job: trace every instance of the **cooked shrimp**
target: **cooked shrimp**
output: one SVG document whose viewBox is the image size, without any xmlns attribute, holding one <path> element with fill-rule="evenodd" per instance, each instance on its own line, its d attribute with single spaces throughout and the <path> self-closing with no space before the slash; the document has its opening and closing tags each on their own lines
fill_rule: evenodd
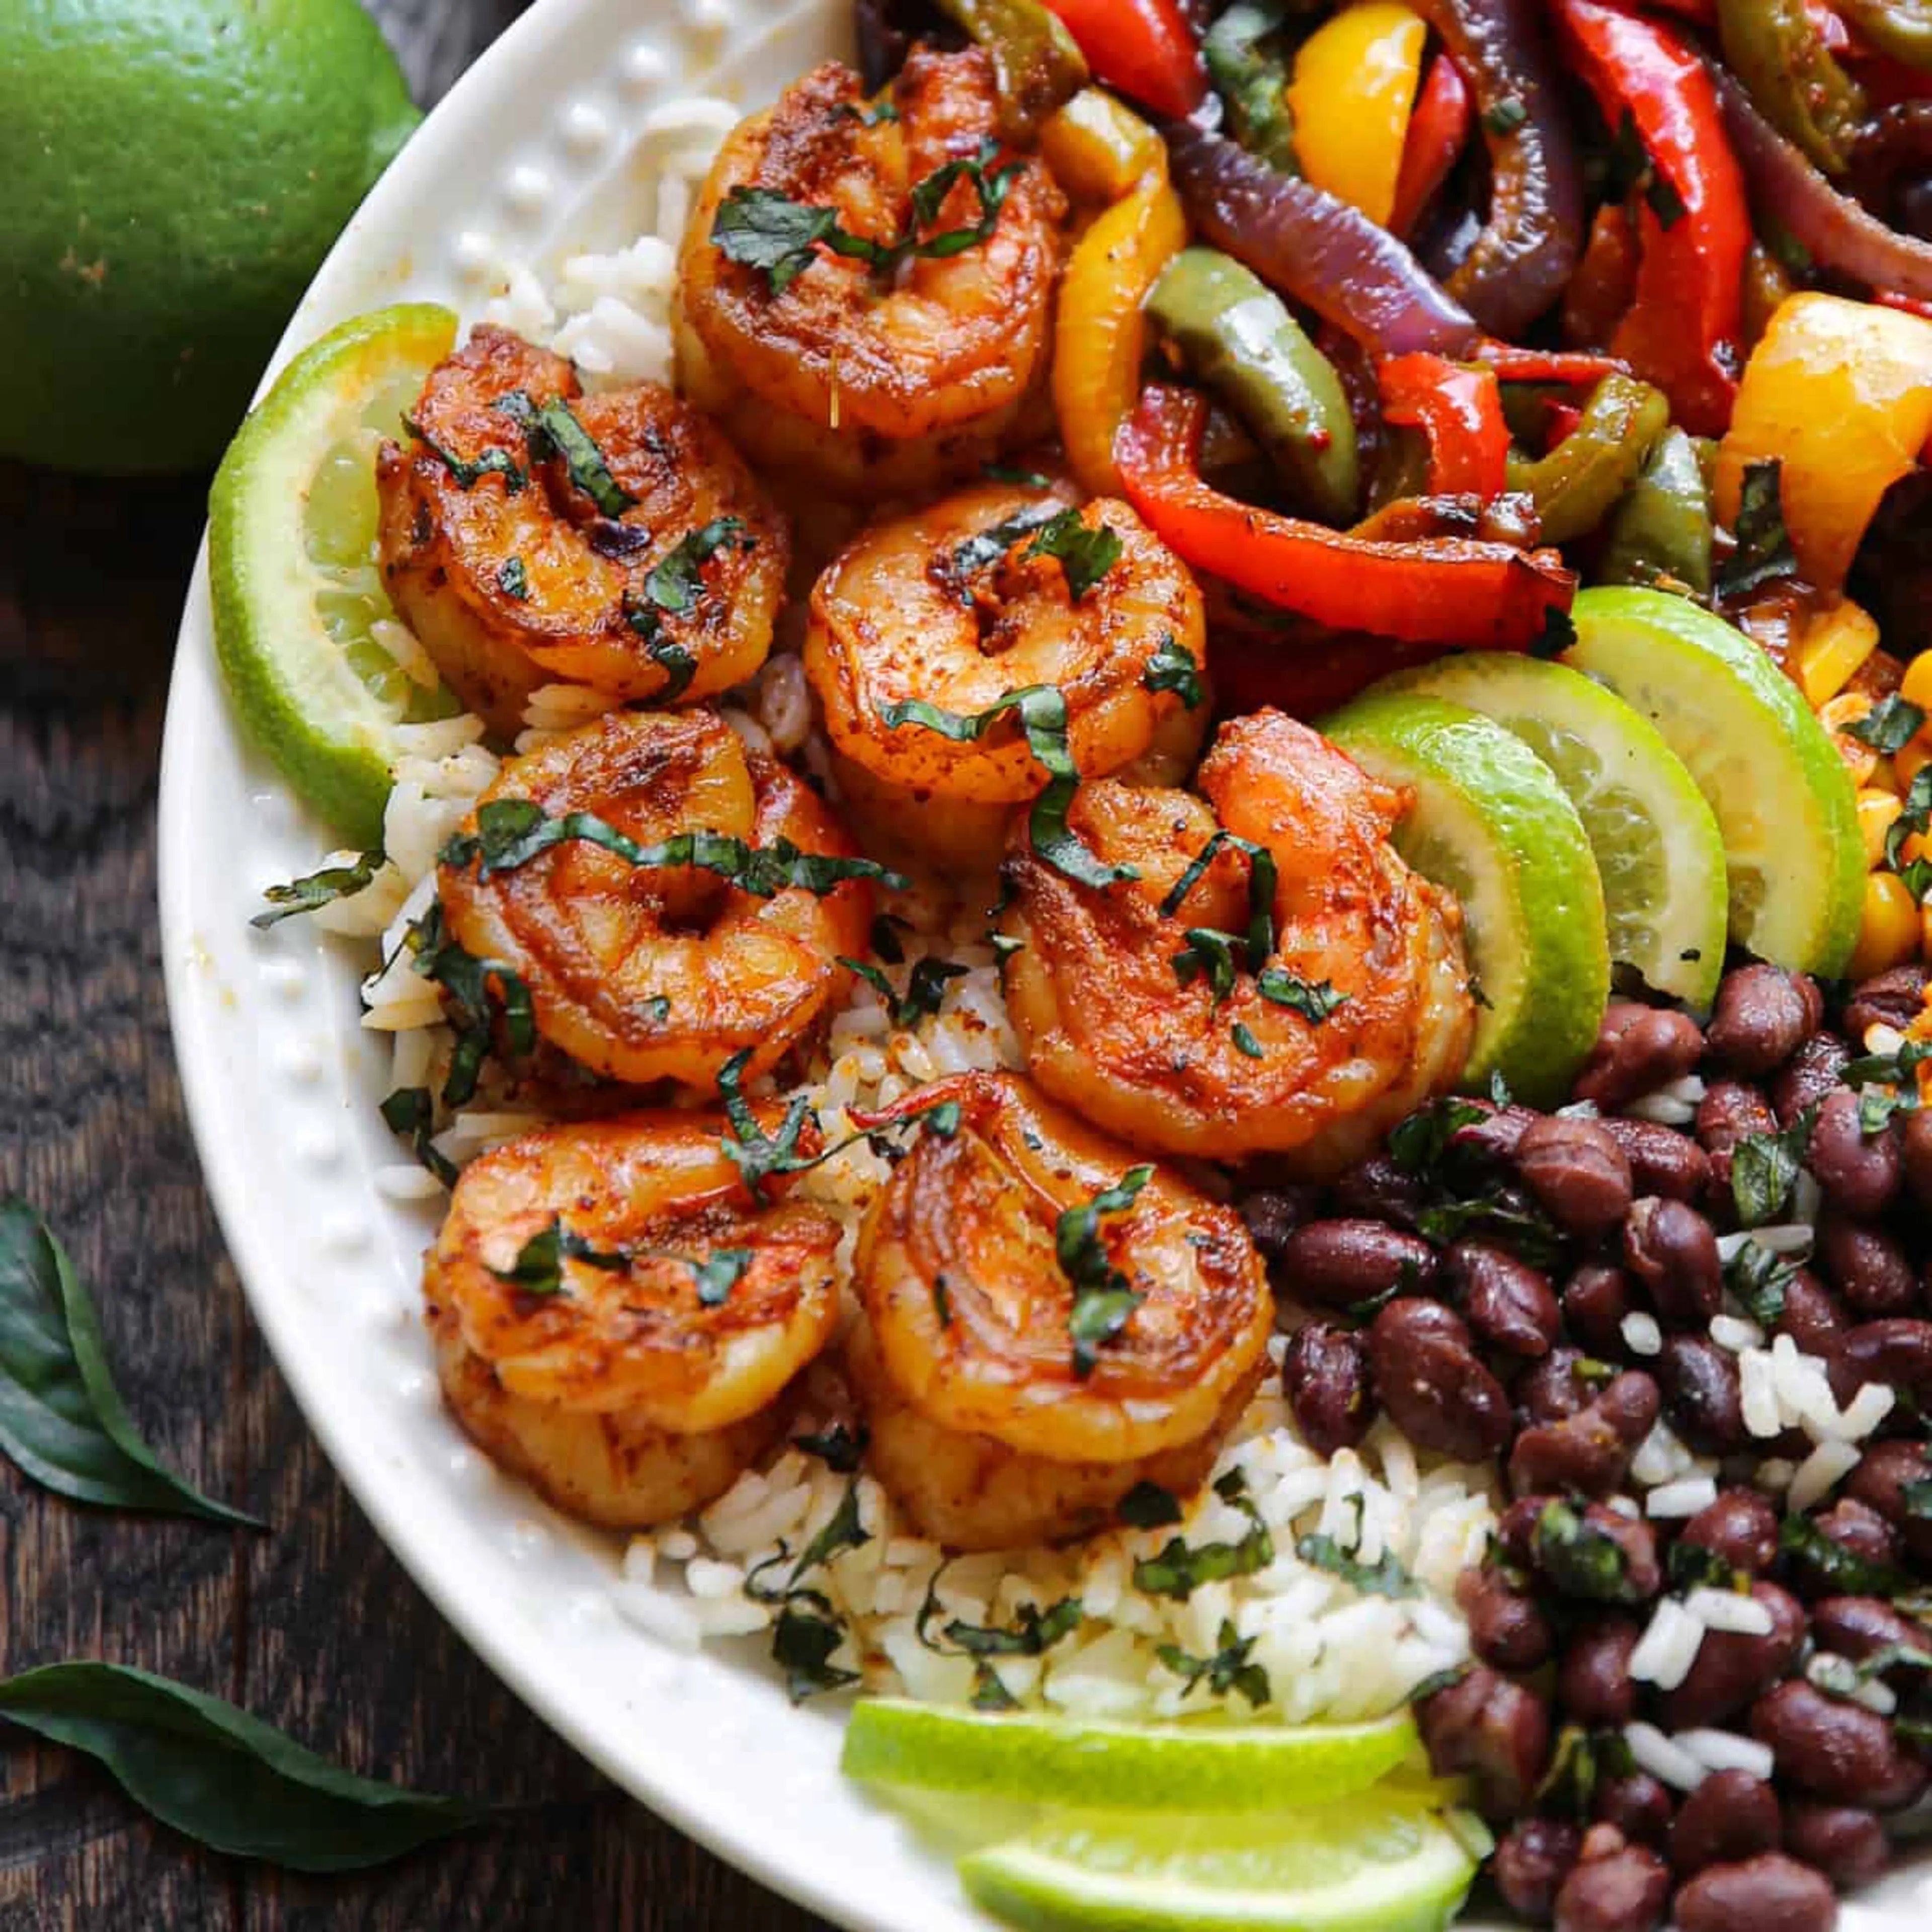
<svg viewBox="0 0 1932 1932">
<path fill-rule="evenodd" d="M 447 931 L 470 953 L 502 963 L 528 987 L 538 1034 L 597 1074 L 636 1084 L 668 1078 L 706 1088 L 731 1058 L 749 1051 L 746 1078 L 769 1069 L 842 999 L 851 981 L 838 956 L 863 955 L 872 908 L 868 882 L 851 878 L 820 892 L 798 883 L 762 893 L 693 866 L 641 866 L 589 839 L 572 838 L 508 869 L 474 862 L 441 866 L 438 886 Z M 482 813 L 500 800 L 529 800 L 552 819 L 586 812 L 644 847 L 695 832 L 721 834 L 766 851 L 786 840 L 803 853 L 850 858 L 854 850 L 827 808 L 800 779 L 775 760 L 746 750 L 736 733 L 711 712 L 608 714 L 534 752 L 507 760 L 464 827 L 473 837 Z"/>
<path fill-rule="evenodd" d="M 1009 1009 L 1040 1084 L 1107 1130 L 1161 1151 L 1222 1160 L 1276 1153 L 1310 1176 L 1330 1173 L 1367 1152 L 1387 1129 L 1460 1074 L 1474 1024 L 1457 906 L 1450 896 L 1412 872 L 1388 842 L 1411 799 L 1368 776 L 1308 727 L 1270 710 L 1225 724 L 1198 776 L 1204 798 L 1107 783 L 1082 787 L 1069 823 L 1101 861 L 1135 868 L 1138 880 L 1093 890 L 1044 865 L 1017 836 L 1006 865 L 1014 896 L 1004 920 L 1018 946 L 1006 969 Z M 1252 862 L 1224 841 L 1172 910 L 1172 896 L 1222 830 L 1263 850 L 1274 862 L 1271 945 L 1264 960 L 1248 958 Z"/>
<path fill-rule="evenodd" d="M 722 1494 L 783 1427 L 787 1388 L 830 1338 L 839 1310 L 832 1260 L 842 1232 L 834 1217 L 803 1202 L 755 1203 L 724 1150 L 728 1122 L 710 1112 L 645 1112 L 534 1132 L 479 1158 L 459 1178 L 441 1236 L 425 1259 L 424 1296 L 444 1394 L 460 1424 L 486 1451 L 568 1513 L 603 1525 L 636 1528 L 682 1516 Z M 535 1280 L 512 1279 L 535 1242 L 556 1244 Z"/>
<path fill-rule="evenodd" d="M 1051 426 L 1048 375 L 1053 295 L 1061 262 L 1064 199 L 1042 163 L 1006 156 L 979 165 L 999 206 L 986 238 L 940 257 L 904 254 L 887 265 L 819 250 L 776 293 L 764 269 L 729 257 L 714 239 L 715 224 L 752 193 L 832 213 L 847 234 L 888 248 L 913 232 L 913 189 L 955 163 L 974 163 L 998 134 L 999 100 L 992 59 L 979 50 L 944 54 L 919 50 L 907 62 L 892 96 L 896 119 L 866 113 L 859 77 L 838 63 L 820 67 L 728 137 L 697 203 L 682 248 L 674 326 L 680 388 L 718 418 L 746 453 L 803 484 L 865 500 L 913 494 L 964 478 L 1001 451 L 1038 439 Z M 919 240 L 980 227 L 986 208 L 970 178 L 962 178 L 919 226 Z"/>
<path fill-rule="evenodd" d="M 620 698 L 689 702 L 745 680 L 764 662 L 784 587 L 789 552 L 788 529 L 722 434 L 699 411 L 651 383 L 586 398 L 570 364 L 502 329 L 483 326 L 429 376 L 410 421 L 417 435 L 410 447 L 385 443 L 378 459 L 380 551 L 392 599 L 454 691 L 502 737 L 514 736 L 531 692 L 553 680 L 583 683 Z M 534 462 L 525 425 L 502 406 L 518 393 L 534 406 L 566 404 L 608 479 L 554 452 Z"/>
<path fill-rule="evenodd" d="M 854 1276 L 863 1312 L 847 1338 L 847 1365 L 872 1432 L 871 1466 L 923 1533 L 954 1547 L 994 1548 L 1076 1534 L 1098 1526 L 1134 1483 L 1146 1478 L 1183 1492 L 1199 1485 L 1264 1368 L 1272 1309 L 1263 1268 L 1240 1216 L 1160 1169 L 1136 1176 L 1134 1153 L 1094 1133 L 1013 1075 L 970 1073 L 935 1082 L 879 1118 L 957 1103 L 960 1120 L 950 1136 L 927 1126 L 872 1204 L 861 1231 Z M 1066 1218 L 1112 1190 L 1131 1198 L 1095 1214 L 1088 1240 L 1071 1240 L 1081 1286 L 1062 1265 Z M 1112 1335 L 1083 1326 L 1093 1293 L 1122 1293 Z"/>
<path fill-rule="evenodd" d="M 832 738 L 841 790 L 870 837 L 938 862 L 988 867 L 996 862 L 1015 805 L 1036 796 L 1049 782 L 1012 716 L 1000 719 L 976 741 L 958 742 L 912 720 L 890 723 L 886 707 L 914 699 L 962 716 L 981 712 L 1013 692 L 1039 685 L 1055 687 L 1066 702 L 1068 748 L 1082 775 L 1126 772 L 1146 783 L 1174 783 L 1190 767 L 1207 726 L 1205 694 L 1149 688 L 1160 664 L 1205 663 L 1201 596 L 1188 570 L 1123 502 L 1096 499 L 1077 512 L 1080 533 L 1111 532 L 1119 554 L 1090 584 L 1037 548 L 1046 529 L 1073 514 L 1062 496 L 1022 487 L 980 486 L 863 532 L 821 576 L 812 593 L 804 663 Z"/>
</svg>

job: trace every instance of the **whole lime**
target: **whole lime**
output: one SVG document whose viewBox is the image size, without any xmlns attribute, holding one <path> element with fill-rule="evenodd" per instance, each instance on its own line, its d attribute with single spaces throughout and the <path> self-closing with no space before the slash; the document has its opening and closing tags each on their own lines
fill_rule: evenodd
<svg viewBox="0 0 1932 1932">
<path fill-rule="evenodd" d="M 74 470 L 119 474 L 190 470 L 213 462 L 239 420 L 270 351 L 322 257 L 364 194 L 418 120 L 400 72 L 374 23 L 352 0 L 14 0 L 0 6 L 0 454 Z"/>
</svg>

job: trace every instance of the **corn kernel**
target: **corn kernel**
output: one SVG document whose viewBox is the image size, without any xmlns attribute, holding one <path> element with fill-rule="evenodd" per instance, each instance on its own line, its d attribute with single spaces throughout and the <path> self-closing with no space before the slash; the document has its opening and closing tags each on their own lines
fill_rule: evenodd
<svg viewBox="0 0 1932 1932">
<path fill-rule="evenodd" d="M 1876 868 L 1883 859 L 1886 832 L 1902 811 L 1901 802 L 1896 794 L 1882 789 L 1868 788 L 1858 792 L 1857 812 L 1868 869 Z"/>
<path fill-rule="evenodd" d="M 1892 757 L 1893 767 L 1901 794 L 1909 790 L 1922 767 L 1932 760 L 1932 736 L 1922 730 Z"/>
<path fill-rule="evenodd" d="M 1797 653 L 1800 681 L 1808 700 L 1816 709 L 1838 695 L 1877 646 L 1880 633 L 1876 622 L 1859 605 L 1843 599 L 1819 614 L 1810 622 Z"/>
<path fill-rule="evenodd" d="M 1881 871 L 1869 874 L 1866 882 L 1858 941 L 1849 968 L 1851 978 L 1862 980 L 1906 962 L 1918 954 L 1922 942 L 1922 910 L 1903 881 L 1893 872 Z"/>
<path fill-rule="evenodd" d="M 1932 712 L 1932 650 L 1916 656 L 1906 668 L 1899 694 L 1922 709 Z"/>
</svg>

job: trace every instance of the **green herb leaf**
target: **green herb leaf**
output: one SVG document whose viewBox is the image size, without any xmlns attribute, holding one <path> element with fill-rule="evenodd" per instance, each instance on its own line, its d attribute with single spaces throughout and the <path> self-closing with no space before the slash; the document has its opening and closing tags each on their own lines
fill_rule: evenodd
<svg viewBox="0 0 1932 1932">
<path fill-rule="evenodd" d="M 1901 812 L 1887 829 L 1884 848 L 1885 865 L 1905 883 L 1916 899 L 1923 902 L 1932 885 L 1932 863 L 1922 858 L 1908 862 L 1904 858 L 1904 847 L 1914 836 L 1932 830 L 1932 765 L 1928 765 L 1916 774 L 1904 800 Z"/>
<path fill-rule="evenodd" d="M 788 1604 L 776 1622 L 772 1653 L 774 1660 L 785 1670 L 788 1694 L 794 1706 L 812 1696 L 837 1691 L 860 1682 L 860 1673 L 830 1666 L 830 1660 L 845 1640 L 845 1628 L 838 1620 Z"/>
<path fill-rule="evenodd" d="M 1324 1024 L 1349 997 L 1336 991 L 1330 982 L 1310 982 L 1280 968 L 1266 968 L 1258 976 L 1258 989 L 1263 998 L 1294 1011 L 1314 1024 Z"/>
<path fill-rule="evenodd" d="M 1179 982 L 1184 986 L 1204 976 L 1210 988 L 1214 1007 L 1217 1008 L 1234 991 L 1237 975 L 1234 950 L 1244 943 L 1241 936 L 1207 928 L 1190 928 L 1184 934 L 1186 944 L 1183 950 L 1172 956 L 1171 962 Z"/>
<path fill-rule="evenodd" d="M 1162 917 L 1175 917 L 1190 893 L 1223 848 L 1238 850 L 1250 861 L 1250 924 L 1245 939 L 1250 970 L 1258 974 L 1263 971 L 1275 946 L 1273 908 L 1279 873 L 1273 854 L 1262 846 L 1222 830 L 1217 830 L 1180 874 L 1159 908 Z"/>
<path fill-rule="evenodd" d="M 1179 1523 L 1184 1515 L 1178 1498 L 1170 1491 L 1150 1480 L 1143 1479 L 1137 1482 L 1116 1504 L 1116 1514 L 1122 1522 L 1134 1528 L 1151 1529 Z"/>
<path fill-rule="evenodd" d="M 938 569 L 938 578 L 964 604 L 970 607 L 974 602 L 970 586 L 972 578 L 1001 562 L 1022 539 L 1051 524 L 1063 513 L 1064 506 L 1049 500 L 1023 506 L 1011 517 L 979 532 L 957 545 Z"/>
<path fill-rule="evenodd" d="M 418 1162 L 446 1186 L 453 1188 L 459 1175 L 456 1166 L 430 1144 L 434 1129 L 434 1103 L 428 1088 L 418 1087 L 394 1090 L 380 1102 L 380 1112 L 394 1134 L 411 1141 L 412 1151 Z"/>
<path fill-rule="evenodd" d="M 1231 1037 L 1236 1048 L 1248 1058 L 1257 1060 L 1264 1058 L 1264 1050 L 1252 1031 L 1244 1023 L 1238 1022 L 1231 1028 Z"/>
<path fill-rule="evenodd" d="M 752 1250 L 744 1248 L 728 1248 L 716 1250 L 704 1262 L 692 1264 L 700 1304 L 708 1306 L 722 1306 L 754 1258 Z"/>
<path fill-rule="evenodd" d="M 947 983 L 967 976 L 967 967 L 932 956 L 924 956 L 916 963 L 909 977 L 907 993 L 896 1004 L 896 1024 L 903 1027 L 915 1024 L 919 1020 L 938 1013 Z"/>
<path fill-rule="evenodd" d="M 1559 1592 L 1564 1595 L 1603 1602 L 1622 1603 L 1634 1601 L 1626 1552 L 1614 1537 L 1588 1521 L 1581 1510 L 1558 1499 L 1546 1504 L 1538 1517 L 1533 1537 L 1537 1564 Z"/>
<path fill-rule="evenodd" d="M 1207 692 L 1197 659 L 1169 633 L 1165 637 L 1149 661 L 1142 682 L 1145 690 L 1156 694 L 1171 691 L 1177 694 L 1186 710 L 1197 709 L 1206 701 Z"/>
<path fill-rule="evenodd" d="M 232 1705 L 170 1679 L 137 1670 L 94 1661 L 69 1661 L 34 1669 L 0 1682 L 0 1717 L 99 1761 L 142 1810 L 184 1836 L 222 1853 L 317 1873 L 359 1870 L 384 1863 L 484 1818 L 484 1808 L 454 1798 L 418 1793 L 345 1772 Z"/>
<path fill-rule="evenodd" d="M 747 1048 L 733 1057 L 718 1072 L 717 1084 L 730 1132 L 721 1142 L 722 1150 L 737 1168 L 754 1199 L 764 1199 L 763 1183 L 771 1176 L 805 1171 L 817 1163 L 814 1157 L 802 1156 L 797 1151 L 799 1138 L 808 1121 L 817 1124 L 808 1094 L 796 1094 L 790 1100 L 778 1135 L 767 1136 L 742 1093 L 742 1078 L 753 1051 Z"/>
<path fill-rule="evenodd" d="M 1196 1658 L 1172 1643 L 1156 1646 L 1156 1657 L 1164 1667 L 1186 1680 L 1180 1695 L 1184 1701 L 1204 1680 L 1212 1694 L 1222 1696 L 1239 1694 L 1255 1710 L 1272 1701 L 1271 1684 L 1264 1667 L 1249 1661 L 1256 1638 L 1239 1638 L 1232 1620 L 1223 1618 L 1216 1635 L 1217 1651 L 1210 1658 Z"/>
<path fill-rule="evenodd" d="M 1785 522 L 1781 500 L 1781 462 L 1775 458 L 1746 464 L 1743 472 L 1740 502 L 1735 526 L 1736 548 L 1718 574 L 1716 589 L 1720 598 L 1741 598 L 1772 580 L 1796 574 L 1798 566 Z"/>
<path fill-rule="evenodd" d="M 496 583 L 504 594 L 516 600 L 526 602 L 530 596 L 530 587 L 526 568 L 522 560 L 514 556 L 506 560 L 496 572 Z"/>
<path fill-rule="evenodd" d="M 1012 1624 L 1005 1628 L 976 1626 L 954 1618 L 943 1628 L 941 1636 L 959 1649 L 974 1656 L 1038 1656 L 1078 1629 L 1084 1613 L 1081 1598 L 1067 1596 L 1043 1611 L 1031 1604 L 1021 1606 Z"/>
<path fill-rule="evenodd" d="M 1296 1555 L 1304 1563 L 1335 1575 L 1363 1594 L 1398 1599 L 1420 1596 L 1420 1587 L 1392 1552 L 1386 1552 L 1373 1565 L 1359 1562 L 1352 1550 L 1344 1550 L 1331 1535 L 1312 1532 L 1300 1538 L 1296 1546 Z"/>
<path fill-rule="evenodd" d="M 424 444 L 434 458 L 442 464 L 459 488 L 469 491 L 486 475 L 503 476 L 508 495 L 518 495 L 528 484 L 528 472 L 504 449 L 492 446 L 472 461 L 460 458 L 428 434 L 417 421 L 406 415 L 402 418 L 404 428 L 411 436 Z"/>
<path fill-rule="evenodd" d="M 1273 1538 L 1246 1492 L 1245 1478 L 1238 1468 L 1227 1472 L 1214 1484 L 1217 1495 L 1247 1516 L 1251 1526 L 1238 1543 L 1214 1542 L 1191 1547 L 1179 1536 L 1171 1538 L 1155 1557 L 1136 1562 L 1133 1573 L 1134 1586 L 1148 1594 L 1185 1600 L 1202 1584 L 1256 1573 L 1274 1560 Z"/>
<path fill-rule="evenodd" d="M 1040 529 L 1023 555 L 1022 561 L 1048 556 L 1061 562 L 1072 601 L 1077 604 L 1111 571 L 1122 554 L 1123 544 L 1118 535 L 1104 524 L 1089 528 L 1079 510 L 1069 507 L 1062 510 Z"/>
<path fill-rule="evenodd" d="M 703 566 L 722 549 L 749 548 L 742 520 L 733 515 L 720 518 L 688 534 L 646 574 L 644 586 L 646 595 L 657 608 L 673 615 L 686 615 L 694 610 L 705 591 Z"/>
<path fill-rule="evenodd" d="M 615 519 L 637 501 L 617 483 L 599 446 L 561 397 L 553 398 L 538 406 L 523 391 L 512 391 L 494 406 L 523 427 L 533 461 L 554 454 L 564 462 L 572 484 L 589 496 L 604 518 Z"/>
<path fill-rule="evenodd" d="M 1389 1134 L 1387 1144 L 1390 1155 L 1406 1174 L 1424 1178 L 1432 1178 L 1440 1166 L 1455 1133 L 1464 1126 L 1473 1125 L 1488 1118 L 1484 1108 L 1470 1102 L 1445 1096 L 1436 1099 L 1405 1118 Z"/>
<path fill-rule="evenodd" d="M 1724 1285 L 1744 1308 L 1750 1319 L 1766 1330 L 1773 1328 L 1784 1313 L 1786 1284 L 1796 1276 L 1796 1266 L 1775 1252 L 1748 1238 L 1724 1267 Z"/>
<path fill-rule="evenodd" d="M 27 1203 L 16 1198 L 0 1202 L 0 1449 L 33 1481 L 65 1497 L 99 1506 L 177 1515 L 260 1529 L 261 1520 L 209 1498 L 165 1468 L 139 1435 L 113 1382 L 92 1300 L 61 1244 Z"/>
<path fill-rule="evenodd" d="M 499 1279 L 532 1295 L 546 1296 L 562 1293 L 566 1286 L 562 1270 L 562 1262 L 571 1259 L 607 1272 L 621 1272 L 630 1265 L 633 1258 L 628 1252 L 599 1251 L 563 1224 L 560 1216 L 554 1216 L 548 1226 L 523 1244 L 511 1269 L 490 1270 Z"/>
<path fill-rule="evenodd" d="M 322 906 L 360 892 L 370 885 L 386 862 L 385 853 L 380 848 L 360 854 L 348 866 L 326 867 L 290 883 L 268 886 L 262 895 L 273 910 L 254 916 L 248 922 L 256 929 L 268 929 L 287 918 L 311 912 Z"/>
<path fill-rule="evenodd" d="M 1541 630 L 1529 646 L 1530 655 L 1539 659 L 1558 658 L 1578 640 L 1575 624 L 1567 611 L 1552 604 L 1545 607 Z"/>
<path fill-rule="evenodd" d="M 1901 1503 L 1907 1516 L 1918 1520 L 1932 1520 L 1932 1478 L 1905 1480 L 1900 1484 L 1898 1492 Z"/>
<path fill-rule="evenodd" d="M 832 1560 L 843 1551 L 860 1548 L 872 1540 L 862 1524 L 859 1508 L 857 1480 L 854 1479 L 849 1485 L 836 1510 L 802 1553 L 790 1574 L 789 1585 L 795 1586 L 806 1573 Z"/>
<path fill-rule="evenodd" d="M 1923 709 L 1893 692 L 1880 698 L 1863 717 L 1852 721 L 1844 728 L 1847 735 L 1886 756 L 1902 750 L 1925 723 L 1926 714 Z"/>
<path fill-rule="evenodd" d="M 1700 1587 L 1730 1592 L 1748 1589 L 1750 1581 L 1748 1574 L 1738 1570 L 1714 1551 L 1681 1538 L 1671 1544 L 1666 1560 L 1666 1574 L 1670 1590 L 1681 1595 Z"/>
<path fill-rule="evenodd" d="M 1744 1136 L 1737 1144 L 1732 1156 L 1732 1187 L 1738 1222 L 1747 1230 L 1774 1221 L 1789 1202 L 1806 1153 L 1818 1108 L 1814 1104 L 1780 1132 Z"/>
<path fill-rule="evenodd" d="M 1498 1185 L 1492 1185 L 1468 1196 L 1440 1199 L 1420 1210 L 1415 1216 L 1415 1231 L 1433 1244 L 1443 1247 L 1475 1233 L 1501 1246 L 1533 1268 L 1547 1268 L 1560 1258 L 1565 1246 L 1562 1234 L 1539 1207 L 1522 1205 Z"/>
<path fill-rule="evenodd" d="M 1090 1202 L 1060 1213 L 1056 1222 L 1055 1247 L 1057 1262 L 1076 1289 L 1069 1319 L 1076 1376 L 1083 1378 L 1090 1373 L 1097 1360 L 1097 1349 L 1119 1334 L 1145 1296 L 1131 1289 L 1124 1276 L 1113 1268 L 1100 1232 L 1101 1216 L 1130 1208 L 1153 1174 L 1151 1163 L 1130 1168 L 1118 1183 L 1096 1193 Z"/>
<path fill-rule="evenodd" d="M 506 962 L 474 956 L 447 934 L 440 901 L 408 929 L 404 942 L 412 954 L 412 970 L 442 986 L 450 1002 L 449 1018 L 458 1036 L 441 1096 L 446 1106 L 459 1108 L 473 1097 L 483 1063 L 493 1044 L 496 1016 L 500 1012 L 507 1044 L 513 1054 L 527 1054 L 535 1050 L 534 1011 L 527 985 Z"/>
<path fill-rule="evenodd" d="M 982 464 L 981 473 L 986 481 L 1044 490 L 1052 487 L 1052 480 L 1041 473 L 997 462 Z"/>
<path fill-rule="evenodd" d="M 1860 1556 L 1827 1534 L 1808 1516 L 1788 1514 L 1780 1524 L 1779 1545 L 1781 1553 L 1808 1563 L 1825 1578 L 1831 1594 L 1894 1599 L 1910 1594 L 1918 1586 L 1910 1575 L 1892 1564 Z"/>
<path fill-rule="evenodd" d="M 814 1434 L 802 1434 L 791 1438 L 794 1447 L 824 1461 L 833 1473 L 849 1475 L 856 1473 L 869 1439 L 869 1432 L 862 1423 L 854 1431 L 838 1421 L 824 1431 Z"/>
<path fill-rule="evenodd" d="M 1578 1725 L 1564 1725 L 1558 1736 L 1550 1768 L 1531 1799 L 1538 1814 L 1566 1816 L 1583 1821 L 1591 1816 L 1597 1787 L 1605 1779 L 1629 1775 L 1636 1768 L 1628 1744 L 1621 1732 L 1611 1729 L 1591 1732 Z"/>
<path fill-rule="evenodd" d="M 732 189 L 715 217 L 710 240 L 729 260 L 764 272 L 770 295 L 778 297 L 816 259 L 820 244 L 850 258 L 878 262 L 886 252 L 878 244 L 844 230 L 833 208 L 801 204 L 775 190 L 740 185 Z"/>
<path fill-rule="evenodd" d="M 909 922 L 890 914 L 880 914 L 874 919 L 869 934 L 871 950 L 888 964 L 903 964 L 904 954 L 898 933 L 911 929 Z"/>
<path fill-rule="evenodd" d="M 1496 100 L 1481 116 L 1482 126 L 1487 133 L 1500 136 L 1508 136 L 1522 127 L 1528 119 L 1528 111 L 1522 100 L 1514 97 L 1506 97 Z"/>
<path fill-rule="evenodd" d="M 991 1712 L 1006 1712 L 1019 1708 L 1018 1703 L 990 1665 L 982 1661 L 976 1666 L 969 1701 L 974 1708 Z"/>
<path fill-rule="evenodd" d="M 896 1011 L 897 998 L 887 976 L 880 968 L 847 956 L 836 956 L 837 962 L 854 973 L 877 992 L 885 1004 L 889 1017 Z"/>
</svg>

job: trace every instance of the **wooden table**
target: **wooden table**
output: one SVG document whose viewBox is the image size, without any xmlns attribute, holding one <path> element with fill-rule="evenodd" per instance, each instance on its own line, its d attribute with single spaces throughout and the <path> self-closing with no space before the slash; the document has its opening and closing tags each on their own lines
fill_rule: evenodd
<svg viewBox="0 0 1932 1932">
<path fill-rule="evenodd" d="M 143 1819 L 91 1761 L 8 1735 L 0 1823 L 0 1932 L 192 1932 L 349 1927 L 375 1932 L 582 1928 L 582 1932 L 806 1932 L 820 1924 L 730 1870 L 603 1782 L 500 1685 L 430 1608 L 358 1513 L 314 1442 L 250 1319 L 203 1190 L 187 1127 L 164 1010 L 154 901 L 156 771 L 174 630 L 203 514 L 204 479 L 131 487 L 0 468 L 0 1194 L 22 1193 L 47 1216 L 96 1289 L 112 1358 L 138 1424 L 172 1466 L 274 1522 L 269 1537 L 89 1511 L 45 1495 L 0 1463 L 1 1664 L 8 1672 L 67 1657 L 137 1664 L 226 1696 L 349 1766 L 427 1788 L 538 1808 L 370 1875 L 320 1882 L 206 1855 Z M 404 56 L 418 100 L 430 100 L 518 9 L 517 0 L 392 0 L 375 7 Z"/>
</svg>

